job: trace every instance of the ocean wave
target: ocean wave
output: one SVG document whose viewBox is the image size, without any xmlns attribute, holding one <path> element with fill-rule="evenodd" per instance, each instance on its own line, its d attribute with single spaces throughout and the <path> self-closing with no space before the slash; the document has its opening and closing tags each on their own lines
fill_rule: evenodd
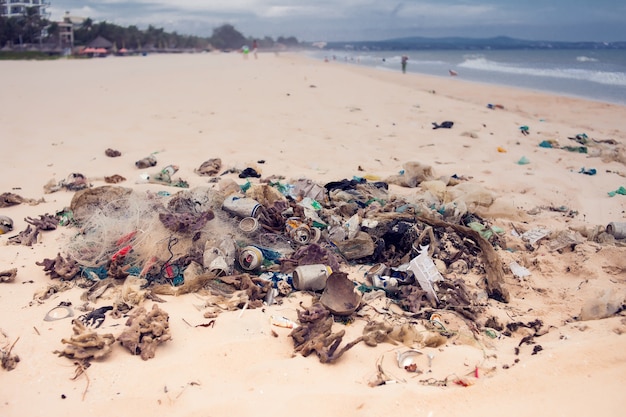
<svg viewBox="0 0 626 417">
<path fill-rule="evenodd" d="M 467 59 L 462 63 L 458 65 L 459 67 L 478 70 L 504 73 L 566 79 L 580 80 L 598 83 L 607 85 L 626 86 L 626 73 L 621 72 L 595 71 L 583 69 L 567 68 L 539 68 L 516 66 L 488 60 L 484 58 L 475 58 L 473 59 Z"/>
<path fill-rule="evenodd" d="M 578 56 L 577 58 L 576 56 L 576 61 L 581 62 L 598 62 L 598 59 L 590 57 L 584 56 Z"/>
</svg>

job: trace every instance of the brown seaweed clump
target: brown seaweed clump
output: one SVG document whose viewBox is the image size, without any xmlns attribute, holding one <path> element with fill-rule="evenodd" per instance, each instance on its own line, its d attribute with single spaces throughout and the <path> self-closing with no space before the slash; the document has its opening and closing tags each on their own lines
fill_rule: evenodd
<svg viewBox="0 0 626 417">
<path fill-rule="evenodd" d="M 294 341 L 294 351 L 299 352 L 305 357 L 315 351 L 321 363 L 332 363 L 338 359 L 349 349 L 363 340 L 363 336 L 358 338 L 352 342 L 347 344 L 340 349 L 338 349 L 345 334 L 345 329 L 332 334 L 332 326 L 334 321 L 329 312 L 321 303 L 316 303 L 304 311 L 298 310 L 298 319 L 302 324 L 293 330 L 290 334 Z"/>
<path fill-rule="evenodd" d="M 115 341 L 115 337 L 109 333 L 102 335 L 88 328 L 79 320 L 72 320 L 74 335 L 67 339 L 62 339 L 62 343 L 67 345 L 63 351 L 53 351 L 60 356 L 64 356 L 71 359 L 80 359 L 84 360 L 97 359 L 101 358 L 109 354 L 112 350 L 112 346 Z"/>
<path fill-rule="evenodd" d="M 105 176 L 104 179 L 107 184 L 116 184 L 121 182 L 126 181 L 126 178 L 118 174 L 115 174 L 111 176 Z"/>
<path fill-rule="evenodd" d="M 174 232 L 181 233 L 198 232 L 205 226 L 208 221 L 212 220 L 215 216 L 212 210 L 210 210 L 200 213 L 159 213 L 159 219 L 164 226 L 169 230 Z"/>
<path fill-rule="evenodd" d="M 24 218 L 25 222 L 29 224 L 26 229 L 19 233 L 19 234 L 8 239 L 8 244 L 31 246 L 36 243 L 37 243 L 40 232 L 45 231 L 55 230 L 59 223 L 59 219 L 52 215 L 49 214 L 39 215 L 39 219 L 28 217 Z M 34 226 L 34 228 L 30 226 Z"/>
<path fill-rule="evenodd" d="M 58 278 L 62 280 L 71 280 L 80 273 L 80 268 L 77 262 L 69 257 L 65 260 L 59 252 L 56 258 L 52 259 L 46 258 L 40 262 L 36 262 L 37 265 L 44 267 L 44 271 L 53 279 Z"/>
<path fill-rule="evenodd" d="M 151 311 L 147 312 L 143 306 L 136 309 L 130 316 L 126 323 L 127 329 L 116 339 L 134 355 L 140 355 L 143 360 L 147 360 L 153 358 L 158 345 L 172 339 L 169 327 L 169 317 L 168 313 L 160 309 L 158 305 L 154 304 Z"/>
</svg>

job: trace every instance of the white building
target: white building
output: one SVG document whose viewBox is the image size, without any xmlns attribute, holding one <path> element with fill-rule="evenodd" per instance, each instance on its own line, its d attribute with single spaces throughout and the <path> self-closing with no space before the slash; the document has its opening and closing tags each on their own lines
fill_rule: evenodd
<svg viewBox="0 0 626 417">
<path fill-rule="evenodd" d="M 40 17 L 48 19 L 51 15 L 45 9 L 50 6 L 49 1 L 43 0 L 0 0 L 0 16 L 5 17 L 12 17 L 23 16 L 27 8 L 36 8 Z"/>
</svg>

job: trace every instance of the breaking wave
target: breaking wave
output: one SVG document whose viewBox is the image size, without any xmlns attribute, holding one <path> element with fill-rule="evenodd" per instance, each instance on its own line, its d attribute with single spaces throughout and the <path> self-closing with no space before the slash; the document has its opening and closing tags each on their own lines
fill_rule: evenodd
<svg viewBox="0 0 626 417">
<path fill-rule="evenodd" d="M 615 86 L 626 86 L 626 73 L 583 69 L 571 68 L 545 68 L 527 67 L 496 62 L 483 58 L 469 58 L 457 66 L 464 68 L 512 74 L 527 75 L 533 76 L 580 80 Z"/>
</svg>

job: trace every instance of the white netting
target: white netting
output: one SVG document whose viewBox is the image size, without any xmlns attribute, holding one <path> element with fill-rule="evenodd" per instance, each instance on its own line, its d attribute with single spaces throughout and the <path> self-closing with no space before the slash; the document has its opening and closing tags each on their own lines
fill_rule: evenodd
<svg viewBox="0 0 626 417">
<path fill-rule="evenodd" d="M 158 201 L 148 198 L 140 193 L 131 193 L 123 198 L 109 201 L 94 209 L 92 214 L 81 224 L 80 233 L 71 238 L 66 247 L 68 254 L 82 265 L 90 267 L 97 267 L 105 264 L 115 252 L 127 245 L 132 245 L 136 252 L 149 240 L 153 242 L 160 239 L 154 234 L 160 229 L 164 229 L 160 224 L 156 207 Z"/>
<path fill-rule="evenodd" d="M 221 210 L 222 197 L 212 189 L 201 188 L 182 191 L 171 197 L 136 191 L 108 201 L 102 201 L 90 208 L 89 215 L 84 217 L 80 224 L 79 233 L 71 237 L 65 246 L 67 254 L 83 266 L 95 268 L 106 265 L 115 253 L 130 245 L 132 250 L 125 259 L 125 264 L 134 267 L 143 267 L 151 260 L 165 261 L 189 254 L 193 244 L 203 248 L 206 240 L 218 242 L 225 236 L 231 236 L 241 244 L 245 244 L 251 239 L 238 228 L 238 219 L 233 218 Z M 200 240 L 194 241 L 194 233 L 179 233 L 168 230 L 159 219 L 159 213 L 186 211 L 190 210 L 199 212 L 213 209 L 215 218 L 207 222 L 202 231 Z"/>
</svg>

